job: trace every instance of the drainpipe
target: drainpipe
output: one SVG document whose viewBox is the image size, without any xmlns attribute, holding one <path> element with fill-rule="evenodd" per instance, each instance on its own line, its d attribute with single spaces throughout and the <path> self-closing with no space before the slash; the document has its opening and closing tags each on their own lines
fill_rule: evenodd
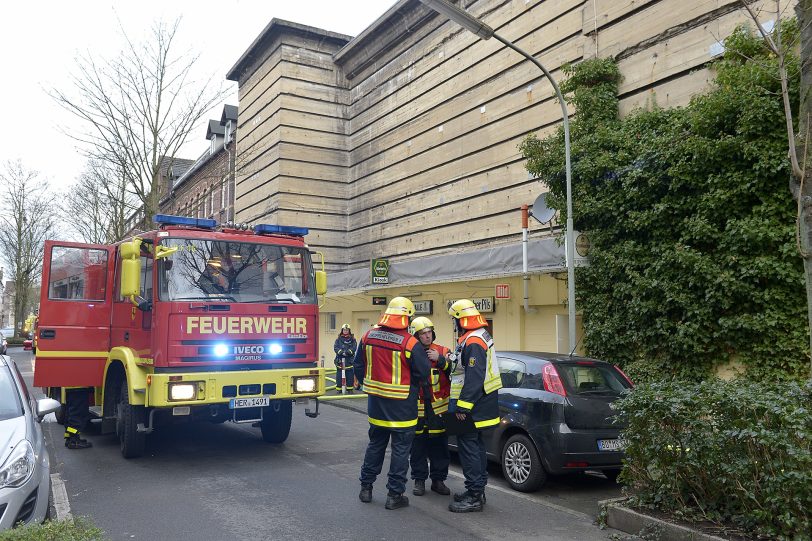
<svg viewBox="0 0 812 541">
<path fill-rule="evenodd" d="M 523 297 L 525 313 L 529 312 L 529 286 L 528 263 L 528 255 L 527 251 L 528 241 L 528 226 L 529 206 L 525 204 L 521 206 L 522 218 L 522 251 L 523 285 Z"/>
</svg>

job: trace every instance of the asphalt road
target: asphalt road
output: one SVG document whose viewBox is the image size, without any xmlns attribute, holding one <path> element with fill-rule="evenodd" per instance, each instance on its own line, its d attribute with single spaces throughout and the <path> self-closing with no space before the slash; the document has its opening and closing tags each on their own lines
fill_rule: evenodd
<svg viewBox="0 0 812 541">
<path fill-rule="evenodd" d="M 450 498 L 429 492 L 423 497 L 412 496 L 409 483 L 410 508 L 393 511 L 384 510 L 387 463 L 374 488 L 372 504 L 362 504 L 358 499 L 360 465 L 366 445 L 368 424 L 363 411 L 364 398 L 322 404 L 318 419 L 306 418 L 302 407 L 296 405 L 290 438 L 283 444 L 264 444 L 258 430 L 247 425 L 199 423 L 160 428 L 148 437 L 147 452 L 141 459 L 124 460 L 115 437 L 88 433 L 93 449 L 69 451 L 63 445 L 63 428 L 47 417 L 44 423 L 51 453 L 52 472 L 65 486 L 71 514 L 89 517 L 112 540 L 274 540 L 293 539 L 332 540 L 488 539 L 511 540 L 605 540 L 616 531 L 599 529 L 594 523 L 598 500 L 619 496 L 620 488 L 599 475 L 583 475 L 554 479 L 534 494 L 521 494 L 508 488 L 497 465 L 491 469 L 486 510 L 482 513 L 452 514 L 446 509 Z M 31 384 L 30 353 L 14 348 L 10 352 Z M 463 480 L 458 461 L 454 460 L 447 483 L 454 490 L 463 490 Z"/>
</svg>

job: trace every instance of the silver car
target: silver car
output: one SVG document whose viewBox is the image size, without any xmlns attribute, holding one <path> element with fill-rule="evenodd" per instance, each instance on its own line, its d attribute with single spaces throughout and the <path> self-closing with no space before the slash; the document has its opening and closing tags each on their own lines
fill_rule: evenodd
<svg viewBox="0 0 812 541">
<path fill-rule="evenodd" d="M 49 459 L 40 423 L 44 416 L 59 409 L 60 405 L 57 401 L 47 398 L 35 400 L 30 394 L 16 364 L 10 357 L 0 355 L 0 530 L 8 529 L 19 523 L 40 523 L 47 517 L 49 509 L 50 477 Z"/>
</svg>

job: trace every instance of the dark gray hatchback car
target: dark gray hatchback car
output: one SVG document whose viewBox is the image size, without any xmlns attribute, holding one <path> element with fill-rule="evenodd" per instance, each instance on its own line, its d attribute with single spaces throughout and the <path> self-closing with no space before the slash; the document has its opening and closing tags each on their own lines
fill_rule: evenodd
<svg viewBox="0 0 812 541">
<path fill-rule="evenodd" d="M 546 481 L 548 474 L 560 474 L 577 471 L 598 470 L 614 481 L 622 466 L 623 444 L 620 438 L 622 426 L 613 422 L 614 412 L 609 405 L 632 387 L 632 382 L 618 367 L 600 360 L 555 353 L 500 351 L 498 355 L 503 386 L 499 391 L 501 423 L 484 433 L 489 459 L 500 463 L 506 480 L 514 489 L 524 492 L 535 491 Z"/>
</svg>

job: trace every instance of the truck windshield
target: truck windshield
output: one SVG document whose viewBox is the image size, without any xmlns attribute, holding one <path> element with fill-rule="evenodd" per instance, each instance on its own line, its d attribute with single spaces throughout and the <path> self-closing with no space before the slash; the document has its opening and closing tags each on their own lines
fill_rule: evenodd
<svg viewBox="0 0 812 541">
<path fill-rule="evenodd" d="M 160 299 L 168 301 L 195 300 L 221 302 L 315 304 L 316 299 L 310 254 L 306 249 L 288 246 L 178 238 L 170 238 L 163 241 L 163 246 L 178 249 L 158 262 Z"/>
</svg>

